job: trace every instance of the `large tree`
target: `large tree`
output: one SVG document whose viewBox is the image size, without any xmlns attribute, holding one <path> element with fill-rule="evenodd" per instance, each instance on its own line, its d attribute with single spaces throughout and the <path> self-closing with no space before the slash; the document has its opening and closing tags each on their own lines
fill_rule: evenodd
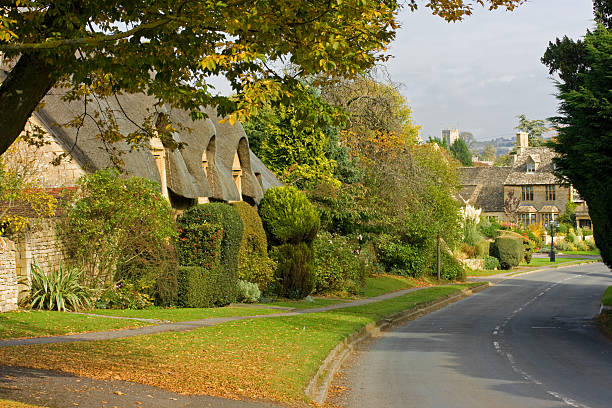
<svg viewBox="0 0 612 408">
<path fill-rule="evenodd" d="M 559 116 L 552 119 L 557 125 L 558 134 L 552 146 L 559 155 L 555 160 L 558 175 L 564 180 L 572 184 L 588 204 L 590 217 L 593 221 L 595 239 L 604 261 L 608 266 L 612 265 L 612 162 L 612 32 L 605 24 L 610 25 L 610 1 L 595 2 L 595 12 L 598 23 L 597 28 L 592 32 L 588 31 L 583 40 L 574 41 L 565 37 L 550 44 L 541 61 L 549 67 L 551 74 L 557 74 L 559 78 L 558 84 Z"/>
<path fill-rule="evenodd" d="M 202 117 L 201 105 L 216 105 L 222 114 L 230 114 L 229 120 L 242 119 L 266 105 L 269 100 L 279 100 L 290 96 L 297 76 L 316 74 L 351 77 L 368 69 L 386 57 L 384 53 L 398 26 L 396 16 L 401 3 L 396 0 L 296 0 L 292 1 L 196 0 L 161 1 L 157 0 L 101 0 L 94 2 L 75 0 L 7 0 L 0 5 L 0 50 L 9 61 L 10 72 L 0 86 L 0 129 L 0 153 L 4 152 L 22 131 L 26 122 L 45 94 L 59 82 L 73 91 L 66 97 L 87 100 L 95 92 L 107 97 L 122 92 L 146 92 L 162 102 L 190 110 L 197 117 Z M 433 13 L 449 21 L 457 21 L 470 14 L 475 5 L 512 9 L 523 0 L 468 0 L 446 1 L 430 0 L 424 3 Z M 222 76 L 228 79 L 237 94 L 232 98 L 217 96 L 209 81 L 212 76 Z M 298 68 L 293 76 L 275 68 L 289 61 Z M 141 141 L 151 136 L 145 125 Z M 417 0 L 409 0 L 406 7 L 416 8 Z M 101 134 L 112 140 L 122 136 Z"/>
<path fill-rule="evenodd" d="M 539 119 L 530 120 L 523 114 L 516 116 L 519 120 L 519 124 L 514 128 L 519 131 L 528 133 L 529 146 L 536 147 L 545 145 L 546 142 L 542 135 L 550 130 L 546 125 L 546 121 Z"/>
<path fill-rule="evenodd" d="M 472 155 L 467 145 L 463 139 L 457 139 L 451 144 L 450 149 L 451 155 L 456 159 L 464 166 L 472 166 L 473 164 L 472 159 Z"/>
</svg>

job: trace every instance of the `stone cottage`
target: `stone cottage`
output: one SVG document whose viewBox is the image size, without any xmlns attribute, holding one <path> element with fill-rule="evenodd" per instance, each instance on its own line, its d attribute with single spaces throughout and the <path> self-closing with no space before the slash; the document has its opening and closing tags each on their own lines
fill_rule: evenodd
<svg viewBox="0 0 612 408">
<path fill-rule="evenodd" d="M 87 104 L 87 114 L 80 128 L 65 126 L 84 111 L 84 102 L 67 102 L 62 99 L 64 92 L 56 87 L 47 94 L 40 109 L 33 114 L 24 130 L 43 129 L 45 143 L 41 148 L 21 142 L 15 150 L 34 159 L 32 165 L 39 170 L 40 186 L 51 192 L 59 192 L 63 188 L 74 188 L 80 176 L 100 169 L 113 167 L 113 160 L 120 157 L 125 175 L 143 177 L 159 183 L 162 195 L 168 199 L 174 209 L 180 211 L 198 203 L 213 201 L 245 201 L 253 205 L 258 204 L 267 188 L 282 185 L 250 149 L 248 139 L 241 124 L 220 123 L 221 119 L 214 109 L 206 108 L 207 119 L 194 121 L 186 111 L 164 107 L 158 109 L 173 122 L 180 125 L 172 135 L 174 142 L 184 144 L 183 149 L 165 149 L 159 139 L 152 139 L 149 146 L 133 150 L 125 141 L 106 145 L 98 136 L 99 130 L 94 118 L 98 114 L 113 112 L 120 132 L 125 135 L 132 133 L 151 111 L 156 101 L 144 94 L 130 94 Z M 38 221 L 10 241 L 4 237 L 0 243 L 0 312 L 15 309 L 17 305 L 16 283 L 19 279 L 28 277 L 31 263 L 35 261 L 46 270 L 57 267 L 64 257 L 61 243 L 56 239 L 54 219 Z M 57 166 L 50 164 L 58 155 L 67 155 Z"/>
<path fill-rule="evenodd" d="M 578 227 L 593 229 L 586 204 L 579 196 L 572 186 L 562 185 L 553 173 L 555 152 L 546 147 L 529 147 L 528 142 L 528 134 L 520 131 L 517 135 L 516 153 L 512 155 L 512 162 L 511 166 L 464 167 L 460 168 L 460 180 L 462 187 L 460 194 L 460 198 L 463 202 L 483 209 L 483 216 L 494 216 L 501 220 L 508 220 L 503 206 L 510 194 L 521 200 L 517 209 L 517 220 L 525 225 L 537 223 L 547 224 L 558 219 L 559 214 L 565 212 L 567 203 L 571 201 L 576 204 L 576 212 Z"/>
</svg>

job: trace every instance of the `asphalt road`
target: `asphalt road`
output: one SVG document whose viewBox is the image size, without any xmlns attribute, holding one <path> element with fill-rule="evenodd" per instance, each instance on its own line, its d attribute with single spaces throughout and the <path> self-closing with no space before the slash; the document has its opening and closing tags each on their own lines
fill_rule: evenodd
<svg viewBox="0 0 612 408">
<path fill-rule="evenodd" d="M 612 284 L 612 272 L 601 263 L 556 269 L 525 275 L 501 282 L 496 286 L 390 331 L 363 347 L 342 374 L 349 389 L 343 396 L 343 405 L 348 407 L 439 408 L 510 407 L 612 407 L 612 342 L 599 333 L 592 320 L 599 313 L 599 301 L 605 288 Z"/>
</svg>

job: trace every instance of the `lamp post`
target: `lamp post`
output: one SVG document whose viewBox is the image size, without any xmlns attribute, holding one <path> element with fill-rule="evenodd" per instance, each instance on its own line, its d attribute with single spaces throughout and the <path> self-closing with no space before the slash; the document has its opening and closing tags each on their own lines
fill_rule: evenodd
<svg viewBox="0 0 612 408">
<path fill-rule="evenodd" d="M 555 262 L 554 237 L 554 234 L 555 222 L 551 220 L 550 224 L 549 222 L 551 234 L 551 244 L 549 256 L 551 264 Z"/>
</svg>

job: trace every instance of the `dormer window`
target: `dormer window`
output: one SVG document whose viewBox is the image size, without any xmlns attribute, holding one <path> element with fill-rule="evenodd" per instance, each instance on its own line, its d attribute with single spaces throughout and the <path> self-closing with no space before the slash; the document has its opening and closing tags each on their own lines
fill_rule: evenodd
<svg viewBox="0 0 612 408">
<path fill-rule="evenodd" d="M 531 161 L 528 161 L 527 164 L 527 172 L 528 174 L 532 174 L 535 173 L 536 169 L 536 163 Z"/>
</svg>

